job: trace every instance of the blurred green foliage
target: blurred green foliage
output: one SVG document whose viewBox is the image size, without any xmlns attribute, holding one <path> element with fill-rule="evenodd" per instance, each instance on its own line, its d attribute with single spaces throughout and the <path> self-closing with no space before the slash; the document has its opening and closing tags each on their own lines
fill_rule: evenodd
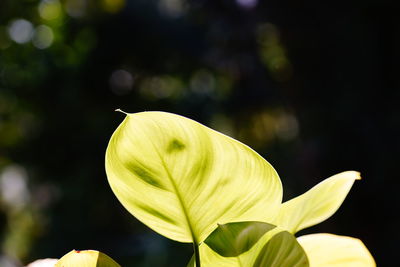
<svg viewBox="0 0 400 267">
<path fill-rule="evenodd" d="M 331 232 L 359 237 L 366 243 L 379 264 L 390 264 L 396 245 L 385 237 L 399 222 L 391 208 L 396 201 L 396 176 L 400 122 L 398 100 L 400 96 L 397 61 L 399 40 L 397 14 L 391 1 L 336 2 L 326 5 L 317 1 L 299 2 L 290 1 L 224 0 L 1 0 L 0 6 L 0 214 L 1 266 L 17 266 L 37 258 L 60 257 L 72 249 L 98 249 L 110 255 L 124 266 L 183 266 L 191 256 L 191 248 L 176 244 L 157 236 L 130 216 L 115 199 L 107 183 L 104 170 L 104 153 L 109 137 L 122 118 L 114 109 L 119 108 L 127 111 L 162 110 L 181 114 L 201 122 L 238 139 L 254 148 L 276 167 L 288 191 L 286 198 L 299 194 L 318 181 L 342 170 L 355 169 L 362 172 L 363 178 L 335 218 L 335 223 L 328 221 L 317 227 L 319 232 Z"/>
</svg>

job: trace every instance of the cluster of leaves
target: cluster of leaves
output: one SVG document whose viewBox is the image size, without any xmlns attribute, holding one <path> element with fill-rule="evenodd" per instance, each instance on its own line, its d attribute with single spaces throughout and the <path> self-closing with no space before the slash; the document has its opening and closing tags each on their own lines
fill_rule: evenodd
<svg viewBox="0 0 400 267">
<path fill-rule="evenodd" d="M 194 255 L 187 267 L 217 266 L 375 266 L 374 259 L 360 240 L 353 238 L 328 234 L 312 234 L 295 238 L 294 233 L 323 221 L 337 210 L 347 195 L 355 180 L 360 179 L 359 172 L 347 171 L 328 178 L 307 192 L 289 201 L 282 203 L 282 185 L 278 175 L 272 166 L 254 151 L 245 145 L 231 138 L 184 117 L 164 112 L 144 112 L 133 114 L 127 114 L 126 118 L 114 133 L 110 141 L 106 154 L 106 171 L 112 190 L 124 207 L 137 218 L 158 233 L 176 241 L 194 243 Z M 87 259 L 87 254 L 74 252 L 65 255 L 77 264 L 81 257 Z M 101 257 L 107 260 L 104 266 L 119 266 L 107 257 Z M 102 254 L 96 253 L 95 264 Z M 94 266 L 92 262 L 78 266 Z"/>
</svg>

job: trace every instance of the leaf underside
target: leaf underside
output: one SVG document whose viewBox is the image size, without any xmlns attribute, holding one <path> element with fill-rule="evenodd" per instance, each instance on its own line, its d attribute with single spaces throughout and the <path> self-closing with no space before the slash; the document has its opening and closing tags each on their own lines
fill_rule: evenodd
<svg viewBox="0 0 400 267">
<path fill-rule="evenodd" d="M 128 115 L 114 133 L 109 143 L 106 154 L 106 170 L 109 182 L 114 193 L 125 208 L 142 222 L 157 232 L 171 239 L 183 242 L 193 242 L 199 245 L 218 225 L 234 221 L 271 221 L 278 211 L 282 196 L 282 189 L 280 179 L 271 165 L 255 152 L 244 144 L 184 117 L 164 112 L 143 112 Z"/>
</svg>

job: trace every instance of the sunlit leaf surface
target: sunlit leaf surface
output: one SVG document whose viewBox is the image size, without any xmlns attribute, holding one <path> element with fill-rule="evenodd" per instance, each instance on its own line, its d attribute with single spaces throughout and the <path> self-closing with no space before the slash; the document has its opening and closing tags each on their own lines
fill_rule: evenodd
<svg viewBox="0 0 400 267">
<path fill-rule="evenodd" d="M 178 241 L 200 243 L 217 227 L 217 223 L 223 224 L 234 221 L 271 221 L 277 213 L 281 202 L 282 192 L 280 179 L 271 165 L 250 148 L 243 144 L 185 117 L 163 112 L 142 112 L 144 113 L 129 114 L 114 133 L 109 143 L 106 154 L 106 170 L 109 182 L 114 193 L 127 210 L 152 229 L 167 237 Z"/>
<path fill-rule="evenodd" d="M 350 190 L 355 180 L 360 179 L 360 173 L 353 171 L 346 171 L 333 176 L 323 181 L 305 193 L 293 199 L 282 204 L 282 206 L 278 216 L 274 223 L 280 227 L 294 233 L 303 229 L 319 223 L 325 220 L 335 213 L 342 203 Z"/>
<path fill-rule="evenodd" d="M 218 225 L 218 228 L 211 233 L 204 242 L 212 249 L 216 252 L 222 256 L 227 257 L 234 257 L 239 255 L 247 251 L 267 232 L 275 228 L 275 226 L 267 223 L 259 222 L 237 222 L 235 223 L 230 223 L 222 225 Z"/>
<path fill-rule="evenodd" d="M 355 238 L 330 234 L 312 234 L 299 237 L 298 241 L 304 249 L 309 259 L 310 265 L 312 267 L 375 267 L 376 265 L 373 258 L 368 250 L 360 240 Z"/>
<path fill-rule="evenodd" d="M 122 267 L 108 256 L 105 254 L 98 251 L 90 250 L 84 250 L 80 251 L 74 250 L 65 255 L 56 263 L 55 267 Z"/>
</svg>

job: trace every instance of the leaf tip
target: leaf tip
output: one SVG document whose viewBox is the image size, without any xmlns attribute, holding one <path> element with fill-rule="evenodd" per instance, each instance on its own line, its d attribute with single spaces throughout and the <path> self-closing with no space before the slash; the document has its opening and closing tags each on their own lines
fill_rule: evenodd
<svg viewBox="0 0 400 267">
<path fill-rule="evenodd" d="M 119 109 L 115 109 L 115 112 L 119 112 L 124 114 L 127 115 L 128 115 L 128 113 L 123 111 L 122 110 L 118 108 Z"/>
<path fill-rule="evenodd" d="M 360 172 L 352 170 L 350 171 L 345 171 L 341 173 L 337 174 L 340 175 L 343 177 L 345 177 L 349 179 L 356 180 L 360 180 L 362 179 L 361 176 Z"/>
<path fill-rule="evenodd" d="M 361 180 L 362 179 L 361 174 L 360 172 L 356 171 L 349 171 L 349 174 L 350 172 L 353 176 L 355 180 Z"/>
</svg>

